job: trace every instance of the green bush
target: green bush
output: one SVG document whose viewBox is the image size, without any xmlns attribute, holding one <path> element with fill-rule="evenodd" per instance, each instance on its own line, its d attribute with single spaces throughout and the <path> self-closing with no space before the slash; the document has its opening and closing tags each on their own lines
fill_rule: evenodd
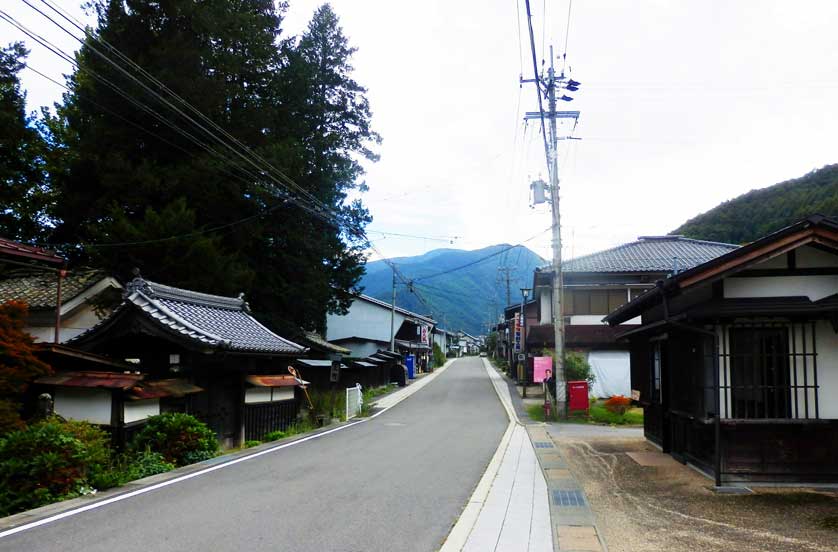
<svg viewBox="0 0 838 552">
<path fill-rule="evenodd" d="M 145 450 L 129 458 L 129 462 L 125 474 L 125 482 L 126 482 L 167 472 L 175 468 L 174 464 L 167 462 L 162 454 L 148 450 Z"/>
<path fill-rule="evenodd" d="M 278 440 L 284 438 L 288 435 L 286 431 L 276 430 L 266 433 L 264 436 L 264 441 L 267 442 Z"/>
<path fill-rule="evenodd" d="M 63 422 L 56 419 L 48 419 L 21 430 L 10 432 L 0 439 L 0 517 L 82 494 L 89 487 L 91 475 L 101 475 L 107 471 L 107 463 L 110 458 L 110 451 L 106 448 L 107 434 L 94 426 L 77 422 Z"/>
<path fill-rule="evenodd" d="M 99 489 L 105 489 L 113 487 L 117 487 L 134 480 L 166 472 L 174 469 L 174 465 L 165 461 L 162 454 L 146 450 L 135 454 L 129 453 L 119 455 L 109 468 L 100 474 L 95 487 Z"/>
<path fill-rule="evenodd" d="M 438 367 L 442 367 L 446 362 L 446 358 L 440 346 L 436 342 L 433 345 L 433 358 L 434 366 Z"/>
<path fill-rule="evenodd" d="M 590 365 L 582 354 L 574 352 L 565 352 L 564 369 L 567 381 L 587 381 L 590 388 L 596 380 L 595 375 L 592 373 Z"/>
<path fill-rule="evenodd" d="M 214 457 L 219 448 L 214 432 L 193 416 L 182 413 L 166 413 L 150 417 L 144 427 L 135 435 L 128 449 L 135 453 L 147 450 L 160 453 L 166 461 L 181 466 Z"/>
<path fill-rule="evenodd" d="M 107 485 L 107 473 L 111 468 L 112 457 L 111 438 L 109 434 L 97 426 L 83 421 L 67 421 L 62 423 L 65 430 L 78 439 L 85 445 L 89 464 L 87 478 L 91 486 L 98 489 L 106 488 L 113 485 Z"/>
<path fill-rule="evenodd" d="M 256 440 L 247 440 L 243 443 L 244 448 L 251 448 L 259 445 L 262 444 L 262 441 Z"/>
</svg>

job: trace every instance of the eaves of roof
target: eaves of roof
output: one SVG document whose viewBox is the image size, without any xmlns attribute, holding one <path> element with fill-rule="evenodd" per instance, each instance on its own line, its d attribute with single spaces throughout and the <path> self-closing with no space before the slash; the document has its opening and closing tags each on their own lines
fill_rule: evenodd
<svg viewBox="0 0 838 552">
<path fill-rule="evenodd" d="M 771 257 L 778 255 L 810 242 L 822 243 L 838 248 L 838 220 L 820 215 L 813 215 L 723 255 L 679 273 L 659 282 L 657 286 L 646 292 L 604 317 L 603 321 L 611 325 L 619 324 L 637 316 L 654 304 L 661 295 L 674 293 L 695 285 L 710 283 Z"/>
</svg>

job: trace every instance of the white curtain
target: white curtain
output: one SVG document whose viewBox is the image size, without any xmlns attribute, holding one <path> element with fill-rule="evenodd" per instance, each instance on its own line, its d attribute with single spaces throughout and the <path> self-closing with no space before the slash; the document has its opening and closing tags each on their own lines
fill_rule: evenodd
<svg viewBox="0 0 838 552">
<path fill-rule="evenodd" d="M 626 351 L 589 351 L 588 356 L 588 361 L 596 378 L 591 393 L 598 398 L 606 398 L 616 395 L 631 396 L 630 366 L 630 354 Z"/>
</svg>

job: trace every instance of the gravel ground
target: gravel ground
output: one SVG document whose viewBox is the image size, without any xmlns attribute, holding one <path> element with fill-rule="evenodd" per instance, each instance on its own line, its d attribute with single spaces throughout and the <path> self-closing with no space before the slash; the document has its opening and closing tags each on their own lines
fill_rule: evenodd
<svg viewBox="0 0 838 552">
<path fill-rule="evenodd" d="M 625 452 L 658 450 L 631 433 L 607 435 L 564 431 L 552 425 L 550 431 L 567 460 L 572 472 L 584 489 L 604 535 L 610 552 L 678 551 L 831 552 L 838 550 L 838 491 L 821 491 L 810 489 L 758 488 L 751 495 L 722 495 L 711 492 L 712 481 L 686 466 L 648 467 L 637 464 Z"/>
</svg>

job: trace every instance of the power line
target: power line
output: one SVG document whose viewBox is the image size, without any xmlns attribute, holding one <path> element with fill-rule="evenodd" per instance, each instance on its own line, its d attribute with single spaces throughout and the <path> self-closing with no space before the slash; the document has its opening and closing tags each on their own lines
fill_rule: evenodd
<svg viewBox="0 0 838 552">
<path fill-rule="evenodd" d="M 552 226 L 543 230 L 521 242 L 521 243 L 509 246 L 463 265 L 414 279 L 415 282 L 423 281 L 467 268 L 475 265 L 502 254 L 507 251 L 517 247 L 523 247 L 523 244 L 528 242 L 551 230 Z"/>
<path fill-rule="evenodd" d="M 21 23 L 4 11 L 0 9 L 0 17 L 53 53 L 71 64 L 78 70 L 86 72 L 116 92 L 131 103 L 154 117 L 191 141 L 212 155 L 233 166 L 255 180 L 261 180 L 259 176 L 242 167 L 210 146 L 199 140 L 194 136 L 173 123 L 166 117 L 138 100 L 104 77 L 91 70 L 79 66 L 75 59 L 41 36 L 25 27 Z M 313 196 L 292 181 L 296 189 L 301 190 L 307 197 L 316 200 L 315 207 L 307 205 L 301 200 L 278 190 L 274 188 L 273 193 L 277 194 L 325 222 L 333 226 L 340 232 L 346 232 L 358 238 L 364 243 L 370 243 L 361 229 L 349 225 Z M 163 98 L 93 47 L 87 45 L 98 55 L 139 84 L 147 91 L 167 105 L 173 108 L 179 113 L 184 114 Z M 239 156 L 244 156 L 190 117 L 184 116 L 191 122 L 199 127 L 207 134 Z M 23 0 L 29 6 L 48 19 L 75 39 L 84 44 L 81 40 L 40 10 Z M 256 166 L 261 175 L 271 177 L 268 172 Z M 242 180 L 249 186 L 255 183 Z M 245 159 L 251 164 L 255 166 L 252 160 Z M 142 68 L 134 64 L 140 70 L 145 72 Z M 42 0 L 54 10 L 56 9 Z M 181 102 L 188 103 L 181 98 Z M 286 188 L 279 183 L 281 187 Z"/>
<path fill-rule="evenodd" d="M 529 0 L 525 0 L 527 19 L 530 41 L 534 77 L 533 81 L 536 85 L 538 105 L 540 116 L 540 125 L 543 139 L 543 143 L 548 166 L 548 171 L 551 169 L 550 164 L 550 150 L 548 144 L 545 126 L 545 121 L 542 98 L 541 83 L 539 76 L 536 54 L 535 44 L 532 23 L 532 17 Z"/>
</svg>

